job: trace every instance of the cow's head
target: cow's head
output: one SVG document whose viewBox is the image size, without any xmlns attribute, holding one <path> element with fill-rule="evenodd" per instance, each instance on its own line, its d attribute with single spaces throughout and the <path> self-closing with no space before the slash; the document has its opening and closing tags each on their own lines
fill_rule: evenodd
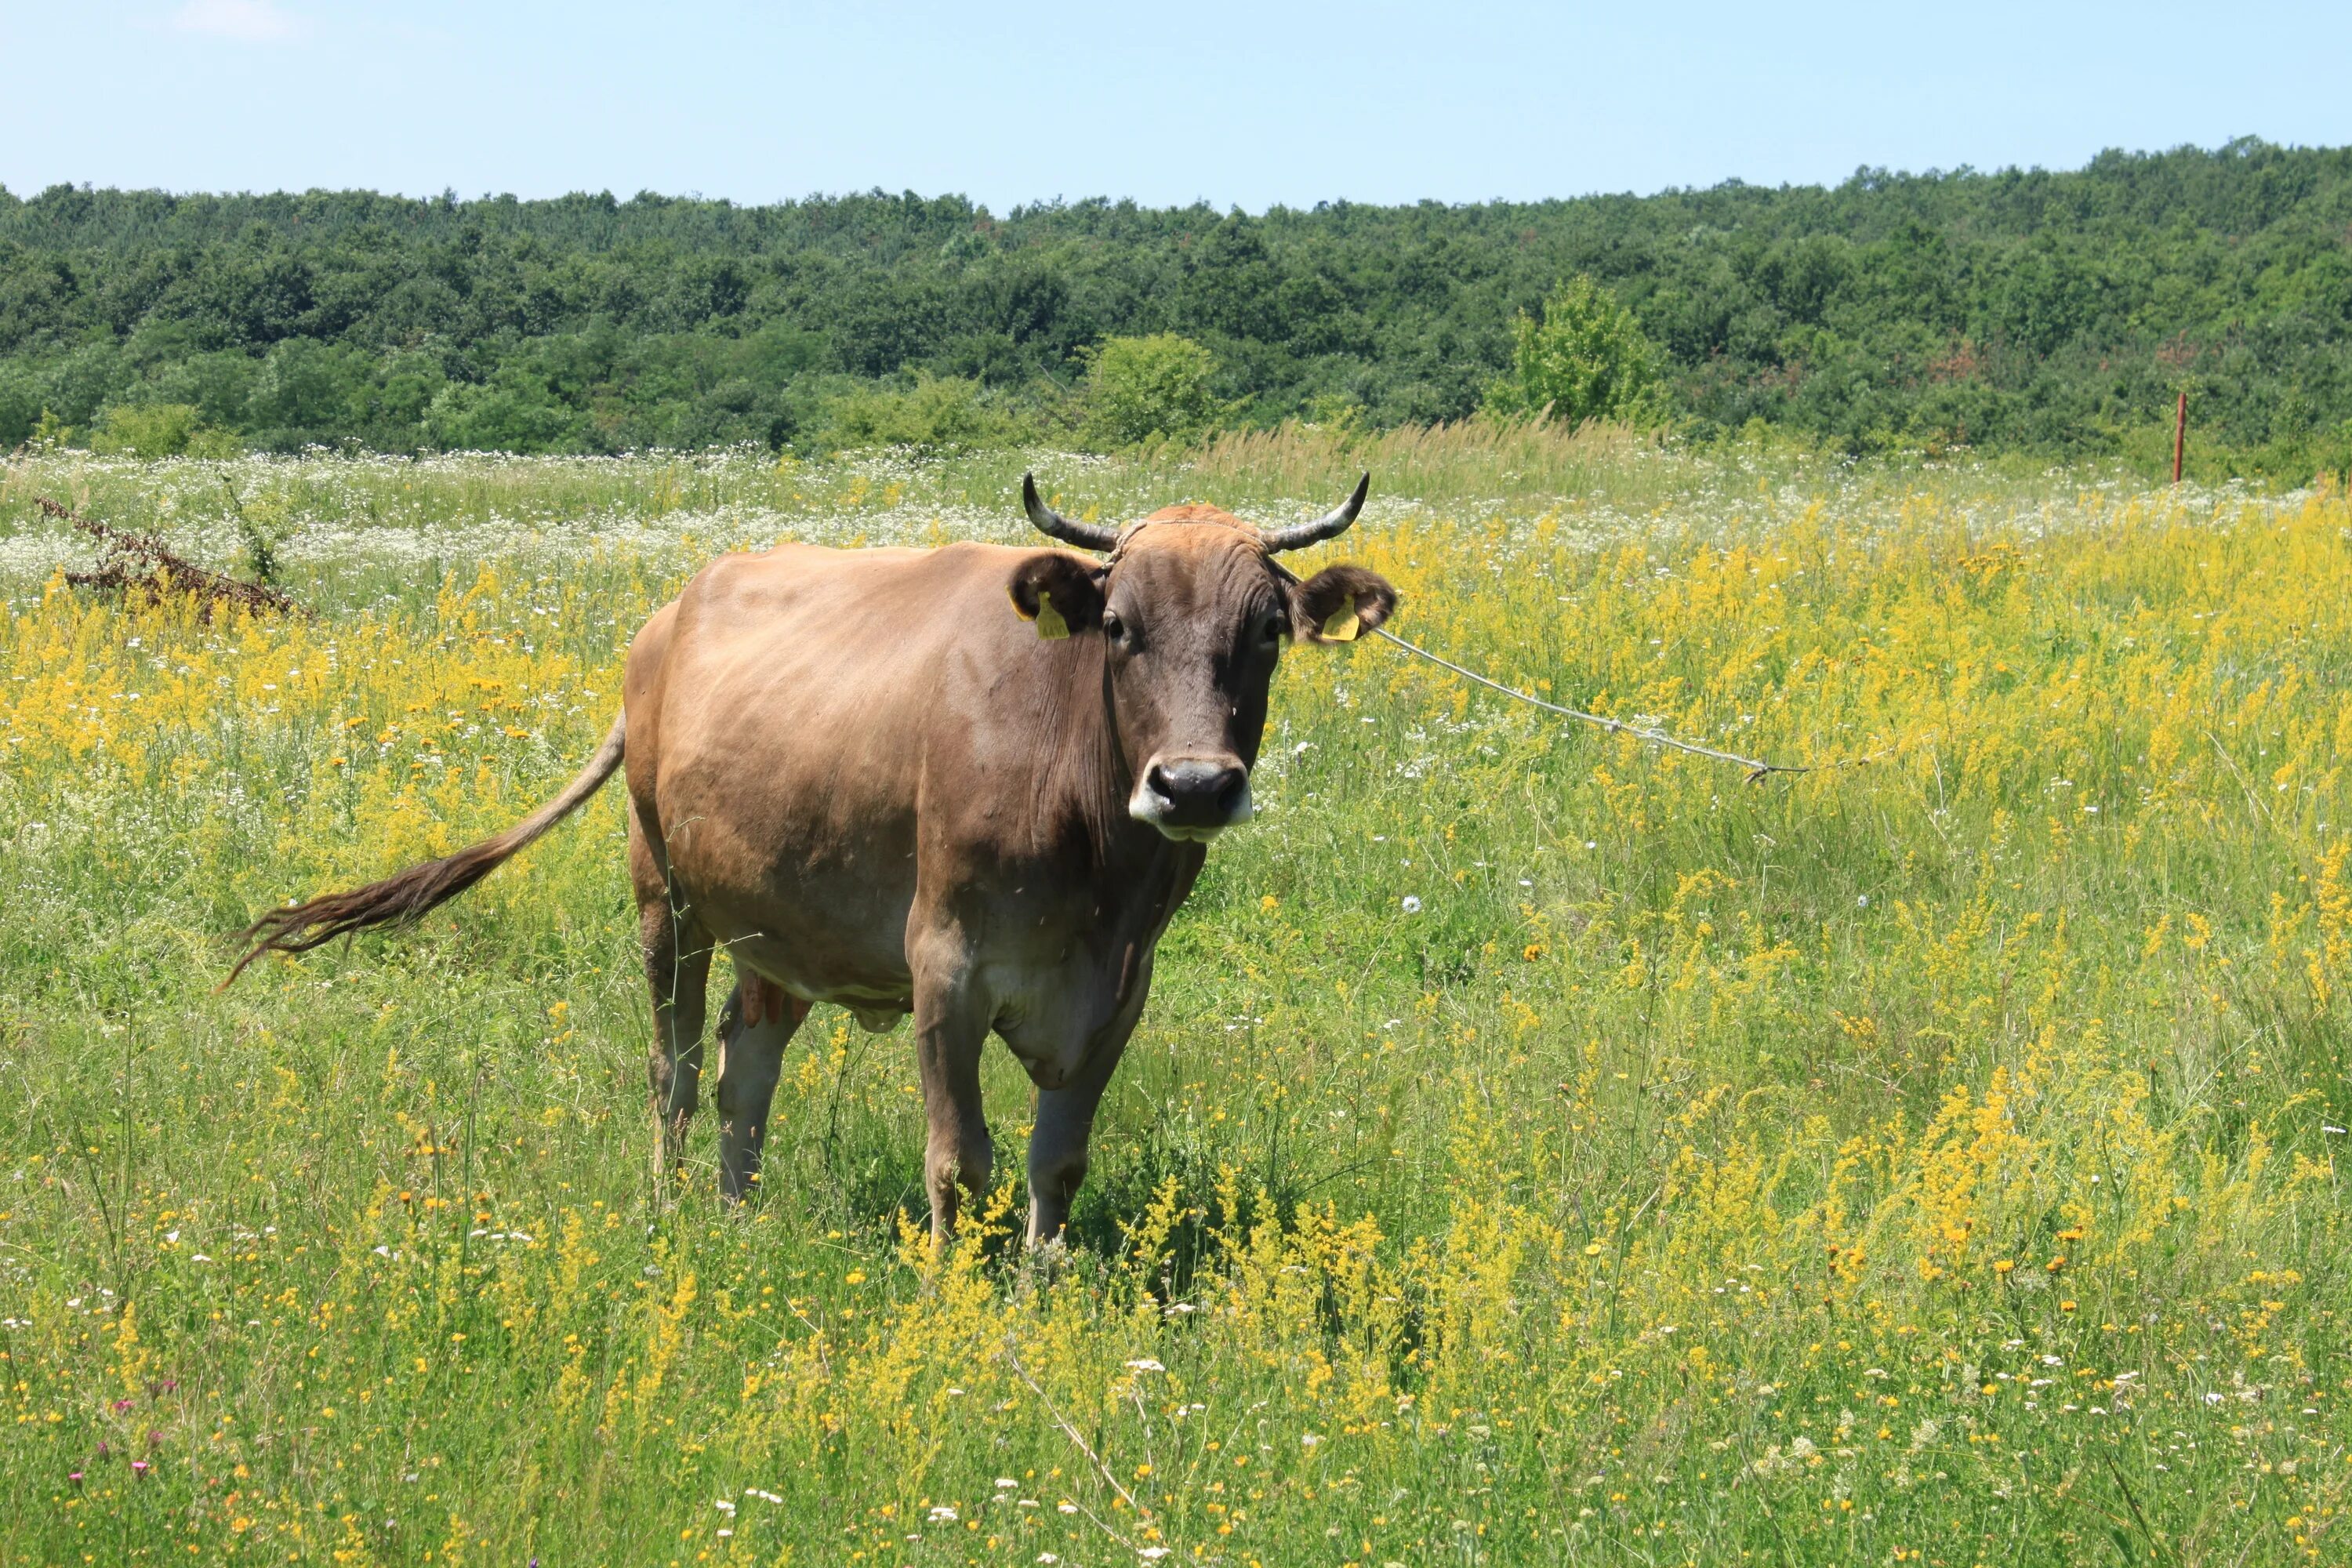
<svg viewBox="0 0 2352 1568">
<path fill-rule="evenodd" d="M 1121 529 L 1070 521 L 1043 504 L 1032 478 L 1024 480 L 1026 514 L 1042 531 L 1081 549 L 1108 554 L 1098 562 L 1056 551 L 1037 552 L 1016 568 L 1009 586 L 1013 606 L 1046 637 L 1100 637 L 1118 745 L 1134 778 L 1129 814 L 1174 840 L 1205 840 L 1252 815 L 1249 774 L 1261 742 L 1270 679 L 1285 641 L 1344 642 L 1381 625 L 1394 609 L 1398 595 L 1386 579 L 1362 567 L 1337 564 L 1302 582 L 1271 560 L 1275 554 L 1336 536 L 1354 522 L 1368 491 L 1369 475 L 1343 505 L 1314 521 L 1265 531 L 1206 505 L 1172 507 Z"/>
</svg>

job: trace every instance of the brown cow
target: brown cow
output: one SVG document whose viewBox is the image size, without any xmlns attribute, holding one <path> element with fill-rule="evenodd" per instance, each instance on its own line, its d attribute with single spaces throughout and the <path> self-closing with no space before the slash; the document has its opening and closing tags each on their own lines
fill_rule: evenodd
<svg viewBox="0 0 2352 1568">
<path fill-rule="evenodd" d="M 273 911 L 251 927 L 252 951 L 303 952 L 352 930 L 408 922 L 473 885 L 626 768 L 630 861 L 657 1026 L 650 1075 L 664 1165 L 673 1164 L 698 1100 L 708 967 L 723 946 L 741 980 L 720 1023 L 720 1188 L 731 1199 L 754 1179 L 782 1050 L 813 1002 L 838 1003 L 877 1029 L 913 1013 L 928 1131 L 926 1173 L 935 1236 L 954 1226 L 960 1191 L 984 1192 L 992 1166 L 977 1068 L 989 1033 L 1003 1037 L 1038 1089 L 1029 1163 L 1031 1243 L 1058 1238 L 1084 1173 L 1093 1116 L 1149 992 L 1154 947 L 1222 828 L 1246 819 L 1271 678 L 1285 640 L 1342 641 L 1385 620 L 1397 601 L 1390 583 L 1360 566 L 1330 566 L 1302 584 L 1269 557 L 1342 532 L 1361 510 L 1369 476 L 1343 505 L 1317 521 L 1263 531 L 1209 506 L 1171 507 L 1118 531 L 1060 518 L 1024 480 L 1024 507 L 1041 531 L 1108 557 L 983 544 L 840 551 L 794 544 L 713 562 L 638 633 L 627 659 L 624 712 L 587 766 L 559 795 L 506 834 L 368 887 Z"/>
</svg>

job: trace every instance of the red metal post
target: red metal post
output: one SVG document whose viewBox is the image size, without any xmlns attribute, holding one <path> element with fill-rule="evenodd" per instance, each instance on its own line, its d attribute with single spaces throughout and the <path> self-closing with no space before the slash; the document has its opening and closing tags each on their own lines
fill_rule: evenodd
<svg viewBox="0 0 2352 1568">
<path fill-rule="evenodd" d="M 2176 485 L 2181 481 L 2184 459 L 2188 399 L 2185 389 L 2179 393 L 2177 417 L 2176 439 L 2172 476 L 2172 482 Z"/>
</svg>

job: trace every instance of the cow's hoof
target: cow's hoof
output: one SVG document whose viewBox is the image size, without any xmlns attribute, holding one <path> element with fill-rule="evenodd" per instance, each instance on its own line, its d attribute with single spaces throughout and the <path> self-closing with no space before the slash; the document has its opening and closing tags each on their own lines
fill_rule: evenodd
<svg viewBox="0 0 2352 1568">
<path fill-rule="evenodd" d="M 1061 1276 L 1071 1261 L 1071 1249 L 1063 1236 L 1058 1234 L 1047 1239 L 1031 1241 L 1025 1248 L 1018 1272 L 1021 1286 L 1024 1291 L 1040 1284 L 1049 1284 Z"/>
</svg>

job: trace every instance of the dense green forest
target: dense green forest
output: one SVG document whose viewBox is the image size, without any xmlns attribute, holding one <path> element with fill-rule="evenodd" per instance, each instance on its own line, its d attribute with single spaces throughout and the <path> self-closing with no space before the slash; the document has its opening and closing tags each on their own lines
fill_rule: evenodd
<svg viewBox="0 0 2352 1568">
<path fill-rule="evenodd" d="M 1588 273 L 1630 308 L 1659 351 L 1672 419 L 1700 438 L 1763 423 L 1848 451 L 1962 446 L 2150 460 L 2168 445 L 2172 397 L 2189 390 L 2204 462 L 2298 479 L 2352 459 L 2352 149 L 2287 149 L 2247 140 L 2215 150 L 2104 154 L 2078 172 L 1861 173 L 1834 188 L 1742 186 L 1534 203 L 1384 207 L 1338 203 L 1260 216 L 1097 200 L 1017 208 L 1002 217 L 959 197 L 848 195 L 754 207 L 651 195 L 412 200 L 363 193 L 190 196 L 58 186 L 25 200 L 0 190 L 0 444 L 137 428 L 137 409 L 168 405 L 221 439 L 273 449 L 351 441 L 383 449 L 609 450 L 753 441 L 805 447 L 939 430 L 965 437 L 1083 434 L 1080 388 L 1105 340 L 1174 331 L 1208 349 L 1219 421 L 1351 418 L 1381 425 L 1454 419 L 1474 411 L 1511 360 L 1514 323 L 1567 278 Z"/>
</svg>

